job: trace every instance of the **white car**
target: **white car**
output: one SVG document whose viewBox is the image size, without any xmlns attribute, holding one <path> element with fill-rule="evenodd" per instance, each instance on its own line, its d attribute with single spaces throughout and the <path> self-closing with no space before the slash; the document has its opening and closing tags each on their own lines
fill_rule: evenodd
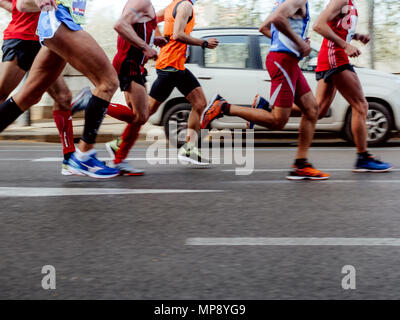
<svg viewBox="0 0 400 320">
<path fill-rule="evenodd" d="M 204 39 L 214 37 L 218 38 L 220 45 L 213 50 L 191 47 L 189 53 L 189 57 L 186 65 L 199 80 L 208 100 L 216 93 L 220 94 L 231 103 L 250 107 L 256 94 L 260 94 L 268 99 L 270 95 L 271 80 L 268 73 L 265 69 L 265 62 L 271 42 L 255 28 L 205 28 L 195 30 L 192 36 Z M 400 77 L 390 74 L 362 68 L 356 68 L 369 104 L 368 121 L 368 138 L 370 146 L 377 146 L 382 144 L 390 138 L 392 131 L 400 130 Z M 179 146 L 185 141 L 187 122 L 191 107 L 188 102 L 176 88 L 170 97 L 150 119 L 150 123 L 164 126 L 168 138 L 172 141 L 177 141 Z M 317 125 L 317 131 L 342 133 L 342 137 L 350 141 L 352 137 L 350 128 L 351 118 L 351 108 L 341 95 L 337 94 L 327 117 L 319 121 Z M 301 61 L 300 65 L 310 86 L 315 93 L 317 83 L 315 78 L 318 50 L 313 48 L 311 55 L 305 59 Z M 225 116 L 212 122 L 210 128 L 223 129 L 246 129 L 246 121 L 236 117 L 229 117 Z M 291 131 L 296 131 L 299 127 L 300 118 L 292 117 L 284 130 Z M 148 79 L 150 87 L 157 76 L 153 67 Z M 177 129 L 169 132 L 171 121 Z M 264 127 L 255 126 L 255 130 L 266 131 Z"/>
</svg>

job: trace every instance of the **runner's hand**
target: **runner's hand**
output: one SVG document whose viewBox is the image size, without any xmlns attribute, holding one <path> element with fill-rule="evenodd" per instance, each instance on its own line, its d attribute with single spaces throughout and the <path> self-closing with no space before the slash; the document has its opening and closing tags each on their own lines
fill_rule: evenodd
<svg viewBox="0 0 400 320">
<path fill-rule="evenodd" d="M 345 48 L 344 47 L 345 52 L 348 56 L 353 58 L 357 57 L 361 55 L 361 51 L 357 48 L 354 46 L 350 44 L 347 44 Z"/>
<path fill-rule="evenodd" d="M 302 57 L 306 57 L 310 55 L 311 51 L 310 41 L 303 41 L 300 43 L 299 50 L 299 51 Z"/>
<path fill-rule="evenodd" d="M 146 58 L 147 57 L 148 59 L 152 59 L 156 60 L 158 58 L 158 54 L 156 50 L 152 49 L 150 46 L 146 45 L 143 49 L 143 52 Z"/>
<path fill-rule="evenodd" d="M 54 9 L 55 9 L 56 11 L 57 7 L 55 0 L 35 0 L 36 5 L 40 8 L 41 11 L 50 11 Z"/>
<path fill-rule="evenodd" d="M 369 43 L 371 39 L 369 35 L 362 34 L 358 34 L 357 40 L 363 43 L 363 44 L 367 44 Z"/>
<path fill-rule="evenodd" d="M 209 38 L 211 39 L 207 39 L 208 44 L 207 48 L 210 49 L 214 49 L 219 45 L 219 41 L 215 38 Z"/>
<path fill-rule="evenodd" d="M 161 48 L 165 46 L 167 43 L 168 45 L 168 40 L 163 37 L 159 36 L 158 36 L 154 38 L 154 45 Z"/>
</svg>

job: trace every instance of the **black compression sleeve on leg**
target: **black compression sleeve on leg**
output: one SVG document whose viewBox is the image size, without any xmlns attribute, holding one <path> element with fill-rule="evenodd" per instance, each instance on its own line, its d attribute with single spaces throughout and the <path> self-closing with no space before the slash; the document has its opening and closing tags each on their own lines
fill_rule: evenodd
<svg viewBox="0 0 400 320">
<path fill-rule="evenodd" d="M 106 114 L 109 104 L 109 102 L 93 95 L 89 101 L 86 109 L 85 116 L 85 123 L 84 130 L 82 138 L 83 141 L 89 144 L 94 144 L 101 124 Z"/>
<path fill-rule="evenodd" d="M 11 97 L 2 104 L 0 106 L 0 132 L 1 132 L 5 129 L 17 119 L 23 112 L 14 101 L 12 97 Z"/>
</svg>

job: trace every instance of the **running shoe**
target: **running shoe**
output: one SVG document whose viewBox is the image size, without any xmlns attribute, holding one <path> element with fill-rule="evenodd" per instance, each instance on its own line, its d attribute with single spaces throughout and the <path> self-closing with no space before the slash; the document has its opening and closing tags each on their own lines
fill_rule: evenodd
<svg viewBox="0 0 400 320">
<path fill-rule="evenodd" d="M 117 152 L 122 141 L 122 139 L 120 138 L 118 138 L 105 144 L 106 149 L 110 156 L 112 160 L 114 160 Z"/>
<path fill-rule="evenodd" d="M 92 96 L 92 95 L 91 91 L 89 87 L 85 87 L 78 93 L 72 101 L 71 105 L 72 109 L 71 112 L 73 116 L 76 112 L 78 112 L 84 110 L 85 110 Z"/>
<path fill-rule="evenodd" d="M 257 94 L 252 105 L 252 108 L 259 109 L 263 109 L 267 111 L 271 112 L 272 110 L 268 101 L 259 95 Z M 255 124 L 251 122 L 247 122 L 247 128 L 250 129 L 254 129 L 254 126 Z"/>
<path fill-rule="evenodd" d="M 392 164 L 383 162 L 374 158 L 373 156 L 369 154 L 367 159 L 359 155 L 356 162 L 355 169 L 352 171 L 360 173 L 364 172 L 381 173 L 390 171 L 393 167 Z"/>
<path fill-rule="evenodd" d="M 201 166 L 205 166 L 210 165 L 210 161 L 209 160 L 202 157 L 201 153 L 198 148 L 191 143 L 187 143 L 181 147 L 178 153 L 178 159 L 182 162 L 180 163 L 192 164 Z"/>
<path fill-rule="evenodd" d="M 326 173 L 323 172 L 314 168 L 311 163 L 306 163 L 304 167 L 305 168 L 300 168 L 295 165 L 293 167 L 293 171 L 291 171 L 287 177 L 288 180 L 326 180 L 330 178 L 330 174 Z"/>
<path fill-rule="evenodd" d="M 117 169 L 120 171 L 120 175 L 135 176 L 140 176 L 144 175 L 144 171 L 140 169 L 135 168 L 126 161 L 124 161 L 118 164 L 112 164 L 112 167 Z"/>
<path fill-rule="evenodd" d="M 210 101 L 209 103 L 203 112 L 201 118 L 201 129 L 206 129 L 212 121 L 223 116 L 223 105 L 227 103 L 228 102 L 224 99 L 218 94 L 216 94 Z"/>
<path fill-rule="evenodd" d="M 103 179 L 107 179 L 115 177 L 119 175 L 120 173 L 118 169 L 109 167 L 105 165 L 105 163 L 98 160 L 95 153 L 90 156 L 88 160 L 84 161 L 78 160 L 74 152 L 71 156 L 68 162 L 68 168 L 71 173 L 75 175 L 83 175 L 88 176 L 94 178 Z"/>
<path fill-rule="evenodd" d="M 68 166 L 68 162 L 67 160 L 63 160 L 61 174 L 64 176 L 69 176 L 74 175 L 69 171 Z"/>
</svg>

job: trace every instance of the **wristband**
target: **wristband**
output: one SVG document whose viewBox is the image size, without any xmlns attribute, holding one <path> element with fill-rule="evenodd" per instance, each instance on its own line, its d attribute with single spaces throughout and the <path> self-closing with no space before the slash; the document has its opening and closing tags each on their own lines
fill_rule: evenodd
<svg viewBox="0 0 400 320">
<path fill-rule="evenodd" d="M 203 44 L 200 46 L 204 49 L 206 49 L 207 48 L 209 44 L 208 45 L 208 41 L 204 40 Z"/>
</svg>

